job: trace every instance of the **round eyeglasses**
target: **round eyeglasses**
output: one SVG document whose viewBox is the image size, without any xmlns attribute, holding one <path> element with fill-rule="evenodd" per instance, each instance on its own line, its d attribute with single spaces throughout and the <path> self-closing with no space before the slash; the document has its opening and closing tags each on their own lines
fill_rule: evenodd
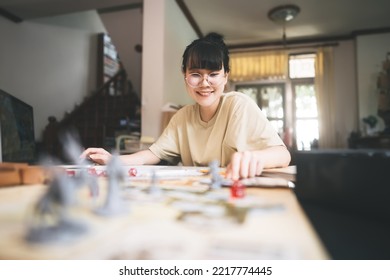
<svg viewBox="0 0 390 280">
<path fill-rule="evenodd" d="M 198 73 L 191 73 L 185 77 L 185 79 L 188 85 L 193 88 L 201 86 L 203 80 L 206 80 L 209 85 L 212 86 L 218 86 L 223 82 L 226 75 L 223 73 L 212 73 L 204 75 L 202 75 Z"/>
</svg>

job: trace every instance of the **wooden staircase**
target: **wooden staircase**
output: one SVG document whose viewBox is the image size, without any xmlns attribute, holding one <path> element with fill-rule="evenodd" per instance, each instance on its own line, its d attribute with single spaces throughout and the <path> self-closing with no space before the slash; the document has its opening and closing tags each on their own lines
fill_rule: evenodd
<svg viewBox="0 0 390 280">
<path fill-rule="evenodd" d="M 76 106 L 74 110 L 68 114 L 54 126 L 48 127 L 45 130 L 43 140 L 43 148 L 46 153 L 62 160 L 66 160 L 63 155 L 61 139 L 65 133 L 70 133 L 75 134 L 83 147 L 101 147 L 110 150 L 115 147 L 115 137 L 119 134 L 128 133 L 140 131 L 140 112 L 139 114 L 140 101 L 127 78 L 126 72 L 122 69 L 102 86 L 93 94 L 85 99 L 81 105 Z M 45 139 L 45 135 L 52 135 L 52 136 Z M 58 141 L 58 143 L 49 143 L 54 141 Z"/>
</svg>

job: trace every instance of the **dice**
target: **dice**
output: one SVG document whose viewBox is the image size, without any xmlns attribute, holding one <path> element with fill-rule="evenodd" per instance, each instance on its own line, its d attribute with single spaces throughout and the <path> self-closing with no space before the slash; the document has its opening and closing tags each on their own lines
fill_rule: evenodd
<svg viewBox="0 0 390 280">
<path fill-rule="evenodd" d="M 241 181 L 237 180 L 236 181 L 235 180 L 230 188 L 231 196 L 231 198 L 241 198 L 245 197 L 245 186 Z"/>
<path fill-rule="evenodd" d="M 128 171 L 128 175 L 131 177 L 135 177 L 137 174 L 137 169 L 135 168 L 130 168 Z"/>
</svg>

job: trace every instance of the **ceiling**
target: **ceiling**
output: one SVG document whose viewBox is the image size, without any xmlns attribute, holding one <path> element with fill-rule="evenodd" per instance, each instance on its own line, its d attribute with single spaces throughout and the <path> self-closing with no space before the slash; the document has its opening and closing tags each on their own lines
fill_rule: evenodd
<svg viewBox="0 0 390 280">
<path fill-rule="evenodd" d="M 232 47 L 257 46 L 282 43 L 282 25 L 271 21 L 267 15 L 269 10 L 279 5 L 294 4 L 300 7 L 300 12 L 296 18 L 286 24 L 286 36 L 288 42 L 317 41 L 351 37 L 357 34 L 367 34 L 385 32 L 390 32 L 390 0 L 328 0 L 324 1 L 302 0 L 176 0 L 188 18 L 199 35 L 204 35 L 213 31 L 223 35 L 228 45 Z M 143 0 L 0 0 L 0 15 L 16 19 L 25 20 L 95 9 L 124 9 L 139 6 Z"/>
</svg>

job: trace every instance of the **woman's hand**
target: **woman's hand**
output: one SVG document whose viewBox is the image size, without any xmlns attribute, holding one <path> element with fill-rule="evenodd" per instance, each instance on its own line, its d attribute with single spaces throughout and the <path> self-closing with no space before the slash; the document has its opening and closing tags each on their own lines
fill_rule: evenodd
<svg viewBox="0 0 390 280">
<path fill-rule="evenodd" d="M 253 151 L 245 151 L 243 152 L 235 152 L 232 157 L 231 161 L 228 165 L 226 169 L 226 178 L 230 179 L 237 180 L 241 178 L 246 178 L 258 176 L 262 173 L 264 166 L 264 162 L 260 154 Z"/>
<path fill-rule="evenodd" d="M 81 159 L 87 159 L 99 164 L 106 165 L 109 161 L 110 160 L 112 155 L 107 151 L 102 148 L 89 148 L 85 150 L 80 156 Z"/>
<path fill-rule="evenodd" d="M 241 152 L 235 152 L 232 156 L 231 160 L 226 169 L 226 178 L 230 179 L 237 180 L 241 178 L 246 178 L 258 176 L 262 173 L 264 168 L 272 168 L 285 167 L 289 165 L 291 158 L 290 154 L 286 147 L 281 145 L 282 146 L 272 146 L 262 150 L 247 151 Z"/>
</svg>

